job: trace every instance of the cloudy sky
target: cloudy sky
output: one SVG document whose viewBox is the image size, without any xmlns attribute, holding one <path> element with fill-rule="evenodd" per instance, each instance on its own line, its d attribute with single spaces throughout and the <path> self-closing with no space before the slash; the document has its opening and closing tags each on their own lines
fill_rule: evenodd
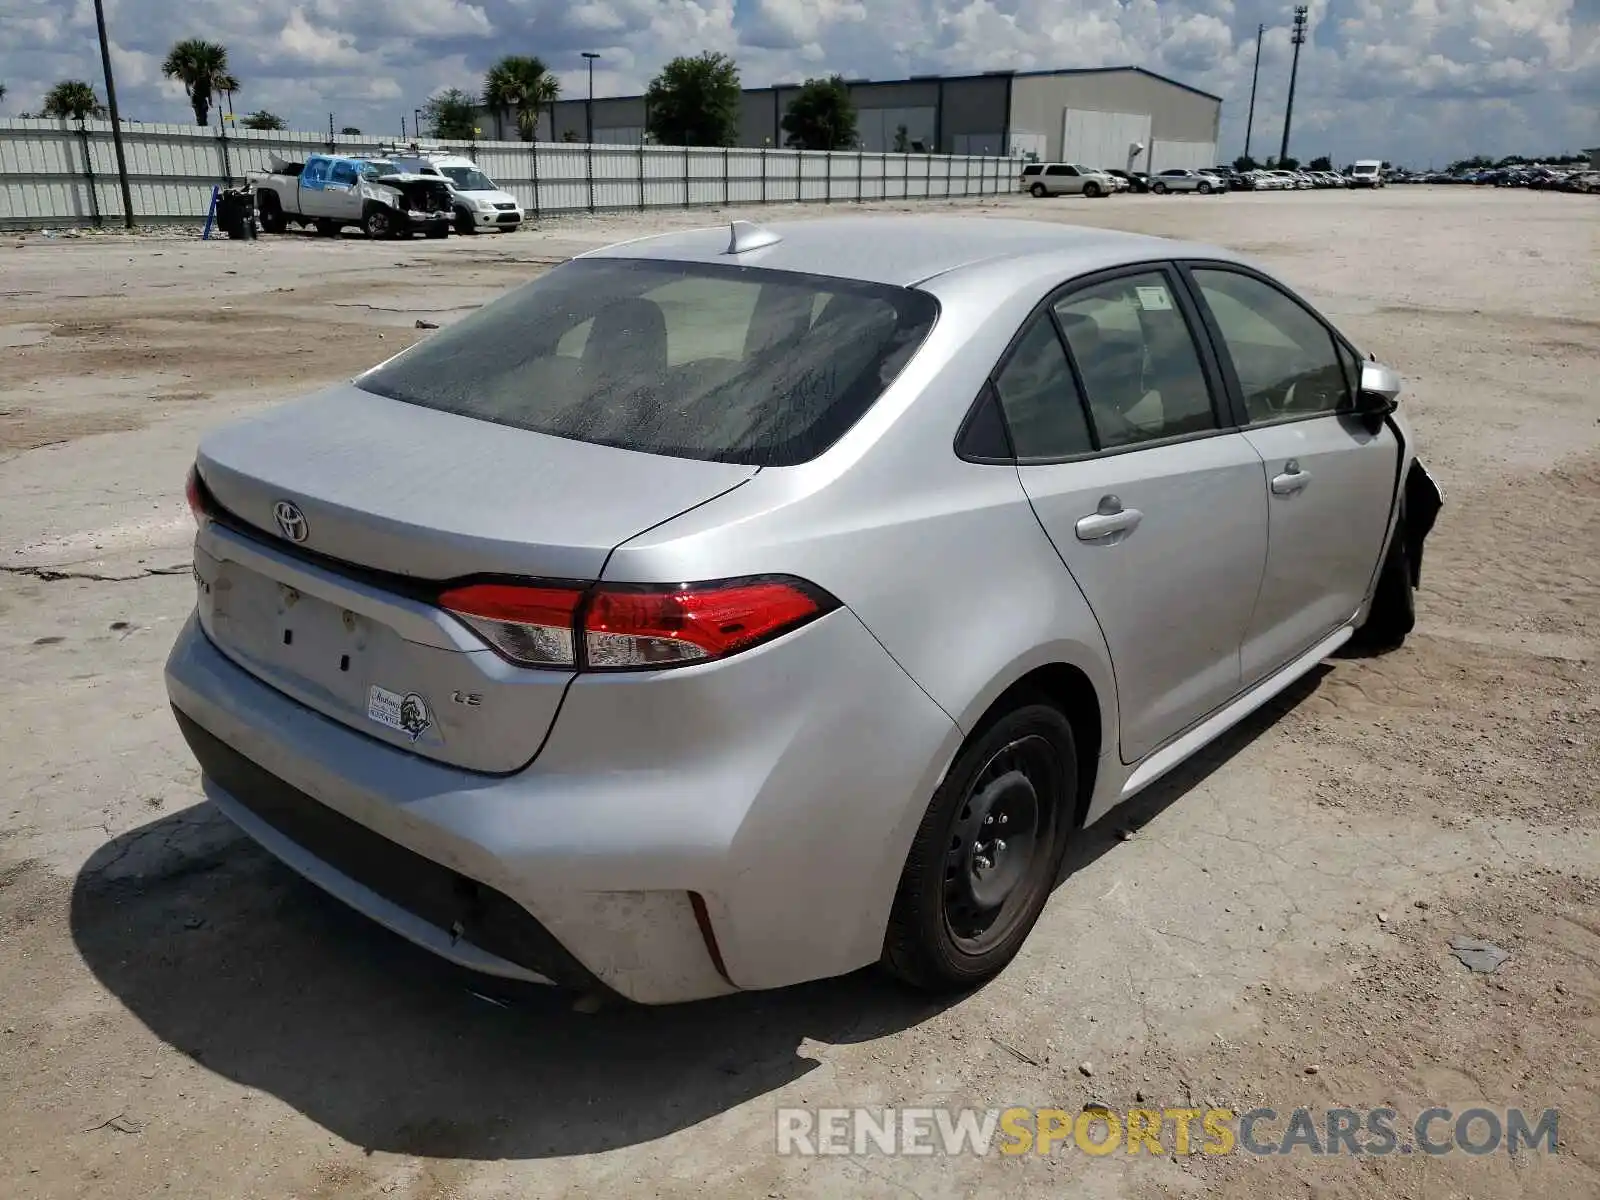
<svg viewBox="0 0 1600 1200">
<path fill-rule="evenodd" d="M 324 128 L 331 110 L 339 124 L 398 134 L 400 118 L 442 86 L 479 90 L 484 70 L 502 53 L 537 53 L 559 74 L 565 95 L 585 95 L 582 50 L 598 51 L 596 95 L 636 93 L 670 56 L 713 49 L 735 56 L 747 86 L 789 81 L 836 71 L 852 77 L 894 78 L 913 73 L 1137 64 L 1224 96 L 1221 151 L 1230 158 L 1242 149 L 1257 25 L 1267 23 L 1255 132 L 1257 153 L 1277 147 L 1289 70 L 1289 0 L 710 0 L 139 0 L 106 0 L 122 114 L 131 120 L 192 121 L 180 89 L 159 76 L 164 51 L 178 38 L 197 35 L 225 43 L 244 88 L 236 104 L 275 111 L 297 128 Z M 1302 53 L 1292 150 L 1304 158 L 1327 152 L 1341 162 L 1372 155 L 1422 167 L 1474 153 L 1552 153 L 1600 144 L 1600 0 L 1311 0 L 1311 38 Z M 91 0 L 0 0 L 0 80 L 7 88 L 0 116 L 38 107 L 45 88 L 62 77 L 101 80 Z"/>
</svg>

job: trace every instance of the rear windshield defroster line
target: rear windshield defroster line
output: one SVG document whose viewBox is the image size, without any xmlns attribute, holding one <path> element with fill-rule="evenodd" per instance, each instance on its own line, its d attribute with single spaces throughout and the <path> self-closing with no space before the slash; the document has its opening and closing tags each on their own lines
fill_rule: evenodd
<svg viewBox="0 0 1600 1200">
<path fill-rule="evenodd" d="M 564 438 L 675 457 L 763 466 L 798 465 L 825 451 L 868 411 L 925 339 L 938 315 L 937 301 L 924 291 L 734 265 L 619 259 L 580 259 L 563 264 L 355 380 L 362 390 L 407 403 Z"/>
</svg>

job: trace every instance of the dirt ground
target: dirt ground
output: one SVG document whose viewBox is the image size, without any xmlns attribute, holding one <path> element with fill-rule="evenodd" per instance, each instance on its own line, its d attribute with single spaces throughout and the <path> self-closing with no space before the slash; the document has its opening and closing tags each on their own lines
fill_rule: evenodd
<svg viewBox="0 0 1600 1200">
<path fill-rule="evenodd" d="M 1600 211 L 1589 197 L 1393 187 L 1377 193 L 986 202 L 959 211 L 1115 226 L 1231 245 L 1277 269 L 1409 381 L 1405 403 L 1448 501 L 1427 553 L 1417 633 L 1386 657 L 1335 660 L 1188 766 L 1088 833 L 1025 952 L 996 983 L 954 1004 L 918 1002 L 868 972 L 838 981 L 666 1010 L 574 1011 L 570 996 L 489 987 L 427 958 L 302 884 L 207 807 L 163 697 L 161 662 L 192 602 L 182 481 L 198 434 L 218 422 L 376 362 L 505 288 L 582 248 L 659 228 L 727 219 L 726 212 L 575 219 L 502 238 L 409 244 L 282 238 L 241 244 L 154 237 L 0 238 L 0 1003 L 0 1196 L 386 1197 L 722 1196 L 1428 1197 L 1600 1197 L 1600 696 L 1595 667 L 1600 638 Z M 774 1150 L 779 1106 L 1132 1106 L 1136 1104 L 1343 1107 L 1560 1109 L 1558 1152 L 1364 1158 L 1315 1156 L 781 1157 Z M 1448 953 L 1457 933 L 1490 940 L 1512 954 L 1495 975 L 1471 974 Z"/>
</svg>

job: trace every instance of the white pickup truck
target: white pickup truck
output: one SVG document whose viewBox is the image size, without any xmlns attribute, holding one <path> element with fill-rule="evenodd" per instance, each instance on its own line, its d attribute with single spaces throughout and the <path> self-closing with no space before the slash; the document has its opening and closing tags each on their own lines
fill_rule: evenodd
<svg viewBox="0 0 1600 1200">
<path fill-rule="evenodd" d="M 451 187 L 440 177 L 411 174 L 386 161 L 330 155 L 310 155 L 303 165 L 274 157 L 270 171 L 250 176 L 256 195 L 256 209 L 264 232 L 283 233 L 290 224 L 311 225 L 323 236 L 335 236 L 344 226 L 357 225 L 371 238 L 406 236 L 419 231 L 431 238 L 448 237 L 454 219 Z"/>
</svg>

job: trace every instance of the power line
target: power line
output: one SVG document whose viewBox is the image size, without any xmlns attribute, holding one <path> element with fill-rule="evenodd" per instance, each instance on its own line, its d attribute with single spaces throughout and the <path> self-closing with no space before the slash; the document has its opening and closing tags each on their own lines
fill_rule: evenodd
<svg viewBox="0 0 1600 1200">
<path fill-rule="evenodd" d="M 1294 47 L 1293 57 L 1279 160 L 1280 165 L 1286 160 L 1288 153 L 1300 48 L 1305 43 L 1307 35 L 1308 5 L 1295 6 L 1291 40 Z"/>
</svg>

